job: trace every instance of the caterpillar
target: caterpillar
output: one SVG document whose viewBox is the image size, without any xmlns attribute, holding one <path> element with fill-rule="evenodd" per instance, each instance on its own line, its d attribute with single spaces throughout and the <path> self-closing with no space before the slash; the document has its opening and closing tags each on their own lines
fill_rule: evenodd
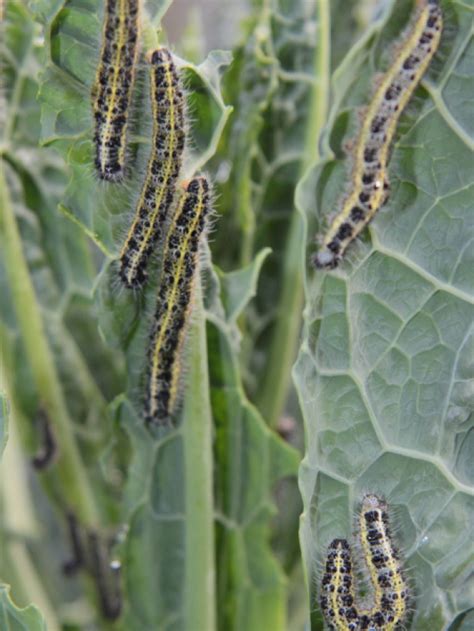
<svg viewBox="0 0 474 631">
<path fill-rule="evenodd" d="M 372 606 L 368 609 L 357 602 L 354 589 L 355 575 L 349 543 L 344 539 L 336 539 L 331 542 L 327 553 L 325 571 L 321 583 L 320 606 L 328 627 L 332 631 L 393 631 L 401 626 L 408 613 L 408 585 L 402 571 L 398 553 L 392 542 L 386 503 L 375 495 L 367 494 L 363 499 L 358 518 L 358 536 L 361 546 L 364 561 L 368 569 L 373 593 Z"/>
<path fill-rule="evenodd" d="M 95 146 L 95 168 L 100 179 L 115 182 L 123 179 L 125 159 L 126 136 L 131 97 L 134 82 L 138 47 L 139 0 L 106 0 L 101 52 L 95 80 L 92 90 L 95 127 L 93 139 Z"/>
<path fill-rule="evenodd" d="M 194 282 L 197 270 L 200 238 L 206 226 L 207 217 L 210 211 L 210 193 L 208 181 L 203 177 L 198 177 L 191 180 L 181 194 L 176 212 L 169 230 L 163 257 L 163 262 L 156 309 L 152 331 L 148 365 L 149 369 L 145 408 L 145 420 L 149 423 L 163 424 L 169 421 L 176 407 L 178 396 L 179 377 L 181 372 L 180 355 L 191 308 Z"/>
<path fill-rule="evenodd" d="M 136 209 L 135 216 L 120 253 L 120 277 L 127 288 L 138 288 L 146 281 L 147 275 L 145 268 L 155 242 L 161 238 L 166 218 L 174 198 L 176 182 L 180 173 L 185 142 L 185 126 L 184 97 L 178 73 L 170 52 L 163 47 L 152 52 L 150 56 L 150 75 L 153 121 L 152 148 L 142 189 Z"/>
<path fill-rule="evenodd" d="M 337 266 L 348 246 L 371 220 L 388 198 L 389 184 L 387 169 L 391 145 L 401 113 L 408 103 L 417 85 L 426 71 L 439 45 L 442 28 L 442 13 L 437 0 L 418 0 L 419 9 L 407 34 L 400 46 L 396 59 L 382 78 L 365 112 L 361 129 L 354 147 L 350 192 L 343 201 L 341 210 L 333 220 L 324 238 L 321 249 L 313 257 L 314 267 L 331 269 Z"/>
<path fill-rule="evenodd" d="M 47 414 L 43 408 L 40 408 L 38 415 L 38 419 L 39 430 L 41 433 L 42 444 L 39 450 L 32 459 L 32 466 L 38 471 L 42 471 L 51 466 L 57 454 L 58 448 L 57 441 Z"/>
<path fill-rule="evenodd" d="M 386 503 L 374 495 L 366 495 L 363 499 L 359 520 L 359 536 L 365 562 L 368 568 L 374 594 L 374 603 L 371 611 L 362 618 L 375 619 L 385 631 L 393 631 L 407 614 L 408 586 L 402 572 L 398 552 L 392 543 Z"/>
<path fill-rule="evenodd" d="M 353 631 L 358 628 L 358 614 L 354 606 L 353 574 L 351 552 L 348 542 L 344 539 L 334 539 L 329 547 L 322 584 L 320 600 L 320 607 L 331 631 Z"/>
</svg>

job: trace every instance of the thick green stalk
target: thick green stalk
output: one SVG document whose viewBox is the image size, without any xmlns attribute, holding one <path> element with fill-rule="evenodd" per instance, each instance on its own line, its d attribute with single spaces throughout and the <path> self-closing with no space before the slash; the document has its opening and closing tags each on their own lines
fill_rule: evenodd
<svg viewBox="0 0 474 631">
<path fill-rule="evenodd" d="M 9 281 L 9 285 L 22 339 L 24 344 L 38 394 L 52 426 L 59 448 L 59 454 L 56 467 L 64 498 L 84 525 L 95 526 L 99 520 L 94 498 L 73 434 L 73 425 L 62 392 L 53 358 L 45 332 L 40 311 L 23 251 L 22 244 L 3 170 L 3 160 L 0 164 L 0 230 L 5 267 Z"/>
<path fill-rule="evenodd" d="M 276 427 L 286 401 L 290 382 L 292 365 L 295 360 L 301 325 L 301 317 L 303 305 L 303 275 L 305 251 L 305 238 L 302 217 L 294 208 L 290 224 L 288 240 L 285 250 L 282 280 L 282 287 L 266 372 L 258 404 L 260 411 L 271 427 Z M 315 50 L 314 65 L 315 80 L 311 95 L 305 135 L 306 143 L 300 171 L 301 176 L 318 158 L 318 142 L 320 133 L 326 121 L 328 108 L 330 67 L 330 13 L 329 0 L 317 0 L 318 20 L 318 42 Z"/>
<path fill-rule="evenodd" d="M 189 336 L 189 370 L 184 408 L 183 428 L 185 467 L 186 534 L 185 605 L 185 631 L 214 631 L 216 626 L 214 529 L 213 482 L 212 417 L 209 393 L 205 319 L 200 285 L 198 281 L 191 329 Z"/>
</svg>

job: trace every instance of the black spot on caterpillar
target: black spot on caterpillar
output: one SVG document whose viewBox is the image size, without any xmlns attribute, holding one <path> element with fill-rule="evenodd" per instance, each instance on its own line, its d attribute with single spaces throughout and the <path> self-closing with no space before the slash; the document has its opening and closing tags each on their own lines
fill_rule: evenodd
<svg viewBox="0 0 474 631">
<path fill-rule="evenodd" d="M 438 47 L 441 36 L 442 24 L 442 14 L 438 3 L 431 0 L 419 0 L 420 7 L 407 34 L 401 43 L 397 57 L 380 82 L 367 109 L 357 141 L 354 146 L 350 193 L 343 201 L 341 210 L 335 218 L 325 236 L 320 250 L 313 258 L 314 265 L 318 268 L 333 268 L 337 266 L 348 246 L 370 221 L 387 199 L 388 181 L 387 167 L 390 149 L 401 113 L 408 103 L 417 85 L 426 71 Z"/>
<path fill-rule="evenodd" d="M 145 269 L 155 243 L 161 238 L 167 216 L 174 199 L 176 184 L 182 165 L 182 158 L 185 145 L 185 130 L 184 95 L 176 68 L 169 50 L 162 48 L 151 53 L 150 59 L 151 91 L 153 118 L 152 148 L 140 197 L 136 208 L 135 217 L 129 230 L 120 254 L 120 277 L 126 287 L 134 288 L 140 287 L 146 280 L 147 274 Z"/>
<path fill-rule="evenodd" d="M 159 424 L 168 423 L 177 405 L 180 371 L 181 373 L 181 352 L 192 304 L 193 290 L 198 264 L 200 238 L 206 226 L 207 217 L 210 211 L 210 194 L 208 180 L 202 176 L 191 180 L 181 195 L 175 215 L 168 234 L 164 255 L 156 309 L 152 331 L 149 355 L 149 369 L 145 406 L 145 421 Z"/>
<path fill-rule="evenodd" d="M 101 52 L 92 93 L 93 99 L 95 161 L 96 170 L 100 178 L 109 181 L 118 181 L 123 178 L 124 171 L 127 127 L 132 90 L 134 82 L 138 49 L 138 30 L 139 0 L 106 0 Z"/>
<path fill-rule="evenodd" d="M 363 608 L 356 601 L 354 585 L 356 573 L 353 566 L 350 547 L 346 539 L 334 539 L 329 547 L 320 592 L 320 607 L 329 629 L 333 631 L 354 631 L 358 630 L 379 631 L 395 631 L 406 617 L 408 612 L 408 586 L 403 574 L 398 553 L 392 541 L 386 504 L 376 496 L 371 494 L 364 496 L 358 518 L 358 532 L 364 560 L 369 572 L 373 595 L 373 603 L 370 609 Z"/>
</svg>

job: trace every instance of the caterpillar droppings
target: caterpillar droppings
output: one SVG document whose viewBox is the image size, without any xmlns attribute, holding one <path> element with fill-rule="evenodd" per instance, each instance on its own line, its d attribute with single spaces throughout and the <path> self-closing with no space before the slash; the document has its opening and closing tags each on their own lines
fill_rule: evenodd
<svg viewBox="0 0 474 631">
<path fill-rule="evenodd" d="M 138 50 L 138 34 L 139 0 L 106 0 L 101 52 L 94 85 L 92 90 L 95 127 L 94 134 L 95 154 L 95 166 L 99 177 L 104 180 L 115 182 L 123 179 L 126 147 L 126 136 L 132 90 L 134 83 Z"/>
<path fill-rule="evenodd" d="M 345 539 L 336 539 L 331 542 L 328 551 L 324 575 L 322 581 L 320 600 L 320 606 L 326 620 L 328 627 L 331 631 L 355 631 L 358 627 L 358 615 L 354 605 L 354 595 L 352 562 L 350 546 Z"/>
<path fill-rule="evenodd" d="M 401 567 L 398 553 L 393 544 L 390 530 L 386 503 L 374 495 L 369 494 L 364 496 L 358 517 L 358 537 L 360 541 L 364 561 L 368 569 L 372 588 L 372 603 L 370 608 L 357 602 L 355 594 L 356 574 L 352 561 L 350 547 L 346 539 L 336 539 L 330 544 L 326 559 L 325 571 L 321 582 L 320 599 L 320 606 L 328 628 L 332 631 L 394 631 L 401 628 L 408 613 L 408 600 L 409 588 Z"/>
<path fill-rule="evenodd" d="M 198 266 L 200 238 L 205 228 L 207 217 L 210 211 L 210 194 L 208 180 L 202 176 L 191 180 L 181 194 L 176 212 L 169 230 L 163 258 L 163 265 L 149 353 L 149 371 L 145 407 L 145 421 L 160 424 L 169 422 L 177 404 L 181 369 L 180 356 L 192 305 L 193 288 Z"/>
<path fill-rule="evenodd" d="M 142 189 L 138 202 L 133 222 L 129 230 L 120 254 L 120 277 L 127 288 L 139 288 L 147 279 L 146 266 L 155 242 L 161 238 L 169 209 L 173 203 L 176 185 L 182 165 L 182 157 L 185 145 L 185 127 L 184 96 L 178 73 L 170 52 L 163 47 L 152 52 L 150 58 L 150 75 L 153 121 L 152 148 Z"/>
<path fill-rule="evenodd" d="M 361 129 L 353 150 L 353 161 L 350 192 L 343 201 L 341 210 L 334 219 L 325 236 L 320 251 L 312 258 L 316 268 L 333 268 L 337 266 L 348 246 L 371 220 L 388 197 L 389 184 L 387 167 L 391 146 L 400 116 L 410 99 L 416 87 L 425 73 L 439 45 L 443 22 L 441 9 L 437 0 L 418 0 L 419 8 L 406 36 L 401 43 L 396 59 L 382 78 L 365 113 Z"/>
</svg>

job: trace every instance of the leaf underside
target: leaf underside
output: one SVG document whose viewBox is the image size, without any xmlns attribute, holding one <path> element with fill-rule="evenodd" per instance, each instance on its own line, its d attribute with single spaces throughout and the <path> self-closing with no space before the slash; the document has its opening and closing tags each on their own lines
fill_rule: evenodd
<svg viewBox="0 0 474 631">
<path fill-rule="evenodd" d="M 385 496 L 393 510 L 395 529 L 412 587 L 413 630 L 467 629 L 465 613 L 472 606 L 469 567 L 473 562 L 468 530 L 473 518 L 472 468 L 469 464 L 473 444 L 472 349 L 473 296 L 472 291 L 473 236 L 471 215 L 474 190 L 472 117 L 468 113 L 467 104 L 473 78 L 472 3 L 443 3 L 445 18 L 443 39 L 435 61 L 402 119 L 389 166 L 391 191 L 389 203 L 379 212 L 369 229 L 351 246 L 338 270 L 330 273 L 309 271 L 306 280 L 307 309 L 303 344 L 294 373 L 305 420 L 307 443 L 299 479 L 305 507 L 299 534 L 311 592 L 312 630 L 323 628 L 317 607 L 319 571 L 328 543 L 335 537 L 352 537 L 355 512 L 364 493 L 373 492 Z M 335 103 L 326 137 L 326 159 L 309 172 L 298 190 L 298 205 L 307 218 L 308 238 L 324 230 L 324 216 L 338 207 L 341 191 L 347 189 L 348 159 L 344 158 L 343 143 L 356 135 L 358 108 L 365 103 L 372 87 L 369 78 L 389 61 L 387 54 L 410 13 L 411 3 L 405 2 L 390 5 L 382 21 L 351 51 L 336 72 L 333 87 Z"/>
</svg>

